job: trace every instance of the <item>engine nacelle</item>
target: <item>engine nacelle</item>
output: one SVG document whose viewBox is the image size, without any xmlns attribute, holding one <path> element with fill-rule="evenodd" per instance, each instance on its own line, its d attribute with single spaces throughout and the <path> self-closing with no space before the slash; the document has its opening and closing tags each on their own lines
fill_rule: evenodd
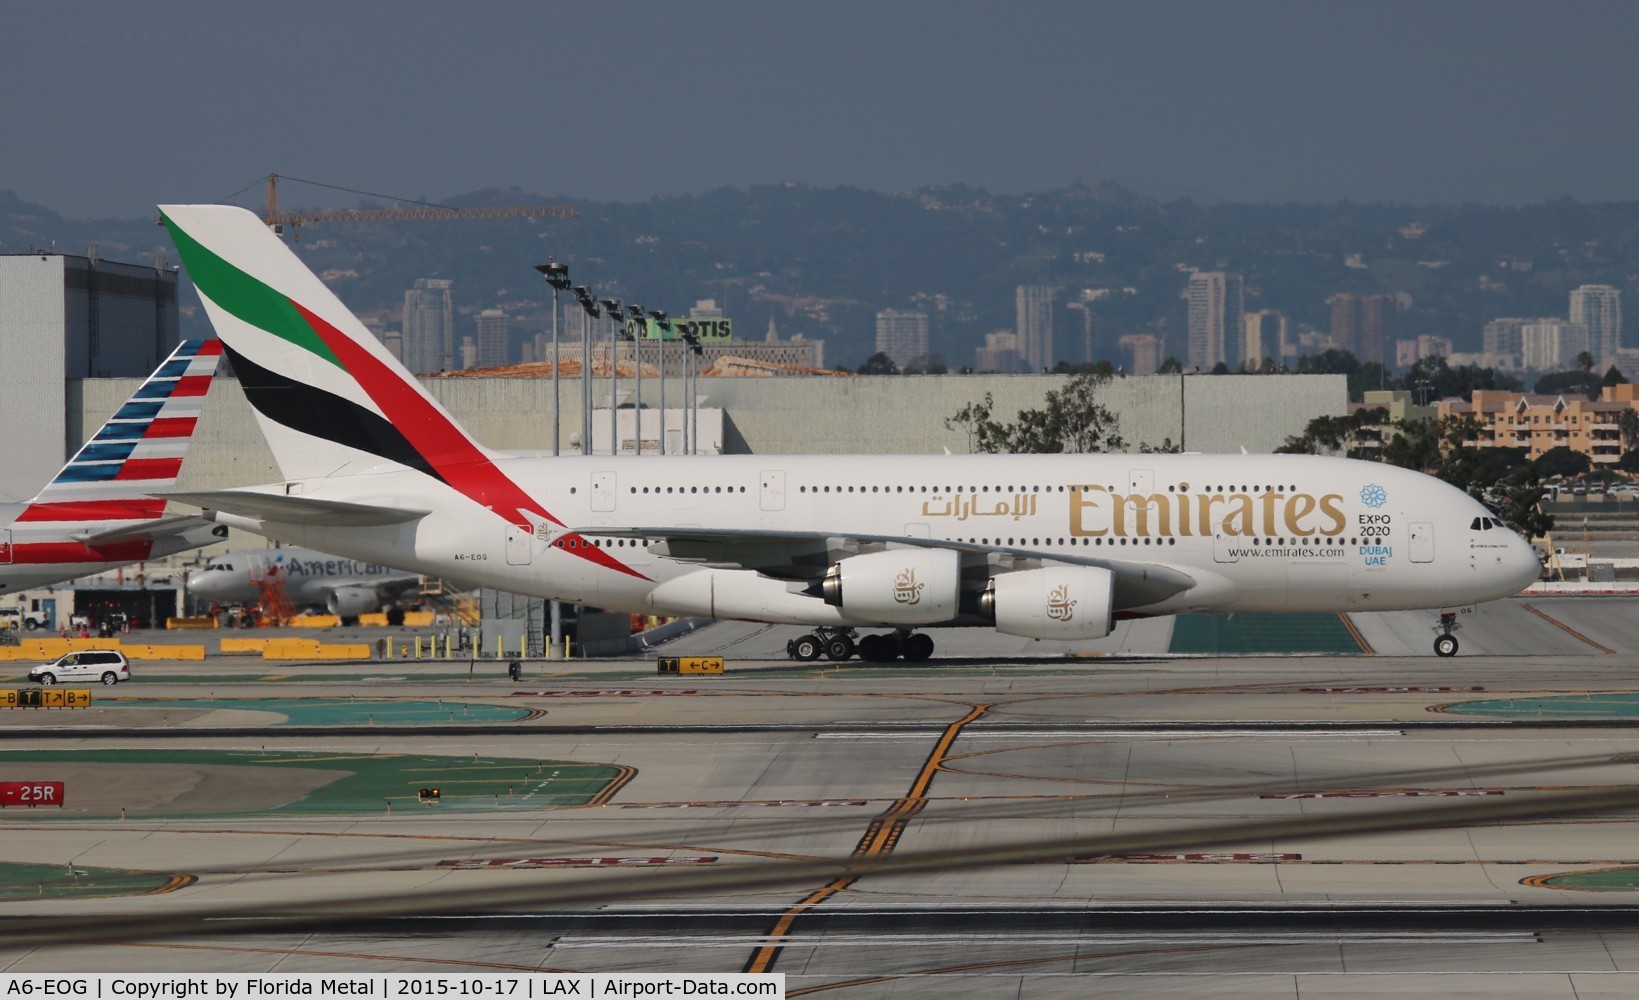
<svg viewBox="0 0 1639 1000">
<path fill-rule="evenodd" d="M 832 565 L 821 584 L 824 602 L 839 608 L 851 619 L 903 625 L 929 624 L 947 621 L 957 616 L 960 585 L 960 555 L 951 549 L 903 548 L 852 556 Z"/>
<path fill-rule="evenodd" d="M 1100 638 L 1109 634 L 1112 620 L 1113 573 L 1097 567 L 1051 566 L 1039 569 L 1007 573 L 993 578 L 979 602 L 979 613 L 993 622 L 996 630 L 1008 634 L 1040 639 L 1073 640 Z"/>
<path fill-rule="evenodd" d="M 331 614 L 346 618 L 350 618 L 376 611 L 381 603 L 374 588 L 366 587 L 345 587 L 332 590 L 326 599 L 326 608 Z"/>
</svg>

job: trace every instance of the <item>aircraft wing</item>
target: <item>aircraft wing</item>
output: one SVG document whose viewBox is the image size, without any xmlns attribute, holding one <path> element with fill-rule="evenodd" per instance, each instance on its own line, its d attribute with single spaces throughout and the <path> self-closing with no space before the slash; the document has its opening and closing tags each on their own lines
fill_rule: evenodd
<svg viewBox="0 0 1639 1000">
<path fill-rule="evenodd" d="M 965 562 L 990 566 L 999 573 L 1051 564 L 1088 566 L 1108 569 L 1115 577 L 1115 609 L 1147 606 L 1192 589 L 1199 581 L 1180 569 L 1155 563 L 1036 551 L 1027 549 L 906 536 L 851 534 L 764 529 L 616 528 L 600 526 L 577 529 L 584 536 L 637 538 L 646 541 L 653 552 L 672 559 L 718 569 L 747 569 L 775 579 L 818 582 L 831 564 L 851 556 L 895 546 L 950 549 L 963 554 Z"/>
<path fill-rule="evenodd" d="M 180 492 L 165 494 L 165 498 L 196 506 L 208 511 L 213 510 L 259 520 L 311 525 L 363 527 L 392 525 L 416 520 L 428 514 L 429 510 L 374 505 L 290 495 L 230 490 L 196 492 Z"/>
<path fill-rule="evenodd" d="M 155 539 L 184 533 L 196 527 L 209 526 L 211 522 L 197 515 L 171 515 L 157 520 L 140 522 L 98 532 L 77 533 L 70 536 L 73 540 L 95 547 L 107 545 L 111 543 L 139 539 Z"/>
</svg>

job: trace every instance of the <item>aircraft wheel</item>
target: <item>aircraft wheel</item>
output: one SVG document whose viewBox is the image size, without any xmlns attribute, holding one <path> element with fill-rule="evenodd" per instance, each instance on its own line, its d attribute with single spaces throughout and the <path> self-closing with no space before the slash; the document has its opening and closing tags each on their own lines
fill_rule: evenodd
<svg viewBox="0 0 1639 1000">
<path fill-rule="evenodd" d="M 858 642 L 858 655 L 862 660 L 874 662 L 884 662 L 893 658 L 891 646 L 886 637 L 879 635 L 867 635 Z"/>
<path fill-rule="evenodd" d="M 800 661 L 814 661 L 821 655 L 822 647 L 818 637 L 808 634 L 791 641 L 787 651 L 793 658 Z"/>
<path fill-rule="evenodd" d="M 1444 657 L 1452 657 L 1456 655 L 1459 647 L 1458 641 L 1454 636 L 1446 635 L 1440 635 L 1434 641 L 1434 650 L 1437 656 Z"/>
<path fill-rule="evenodd" d="M 386 621 L 389 626 L 398 627 L 404 625 L 405 613 L 404 609 L 397 607 L 390 607 L 385 612 Z"/>
<path fill-rule="evenodd" d="M 931 637 L 921 632 L 904 637 L 901 655 L 906 662 L 921 662 L 927 660 L 933 653 L 935 644 Z"/>
<path fill-rule="evenodd" d="M 828 640 L 825 644 L 825 654 L 830 661 L 844 661 L 853 656 L 855 649 L 853 641 L 845 635 L 839 635 Z"/>
</svg>

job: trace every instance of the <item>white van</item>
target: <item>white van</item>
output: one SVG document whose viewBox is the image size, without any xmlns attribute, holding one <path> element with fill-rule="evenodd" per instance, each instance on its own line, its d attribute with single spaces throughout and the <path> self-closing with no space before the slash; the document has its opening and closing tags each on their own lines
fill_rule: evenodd
<svg viewBox="0 0 1639 1000">
<path fill-rule="evenodd" d="M 87 650 L 67 653 L 56 660 L 36 667 L 29 671 L 27 679 L 45 685 L 51 685 L 63 681 L 82 681 L 99 680 L 105 685 L 113 685 L 120 681 L 131 679 L 128 662 L 123 653 L 117 650 Z"/>
</svg>

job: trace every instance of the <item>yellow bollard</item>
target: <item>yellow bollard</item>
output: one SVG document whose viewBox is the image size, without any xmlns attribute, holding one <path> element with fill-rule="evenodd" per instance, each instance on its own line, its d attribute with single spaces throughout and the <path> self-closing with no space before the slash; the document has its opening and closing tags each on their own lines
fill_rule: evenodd
<svg viewBox="0 0 1639 1000">
<path fill-rule="evenodd" d="M 414 639 L 415 657 L 418 660 L 422 658 L 422 641 L 419 635 Z"/>
<path fill-rule="evenodd" d="M 568 659 L 572 657 L 571 644 L 571 637 L 565 636 L 563 640 L 564 646 L 564 658 Z"/>
<path fill-rule="evenodd" d="M 444 638 L 445 640 L 445 659 L 453 659 L 452 648 L 452 644 L 453 638 L 450 634 L 446 633 Z"/>
<path fill-rule="evenodd" d="M 504 658 L 504 638 L 501 636 L 496 636 L 496 658 L 499 659 Z"/>
</svg>

